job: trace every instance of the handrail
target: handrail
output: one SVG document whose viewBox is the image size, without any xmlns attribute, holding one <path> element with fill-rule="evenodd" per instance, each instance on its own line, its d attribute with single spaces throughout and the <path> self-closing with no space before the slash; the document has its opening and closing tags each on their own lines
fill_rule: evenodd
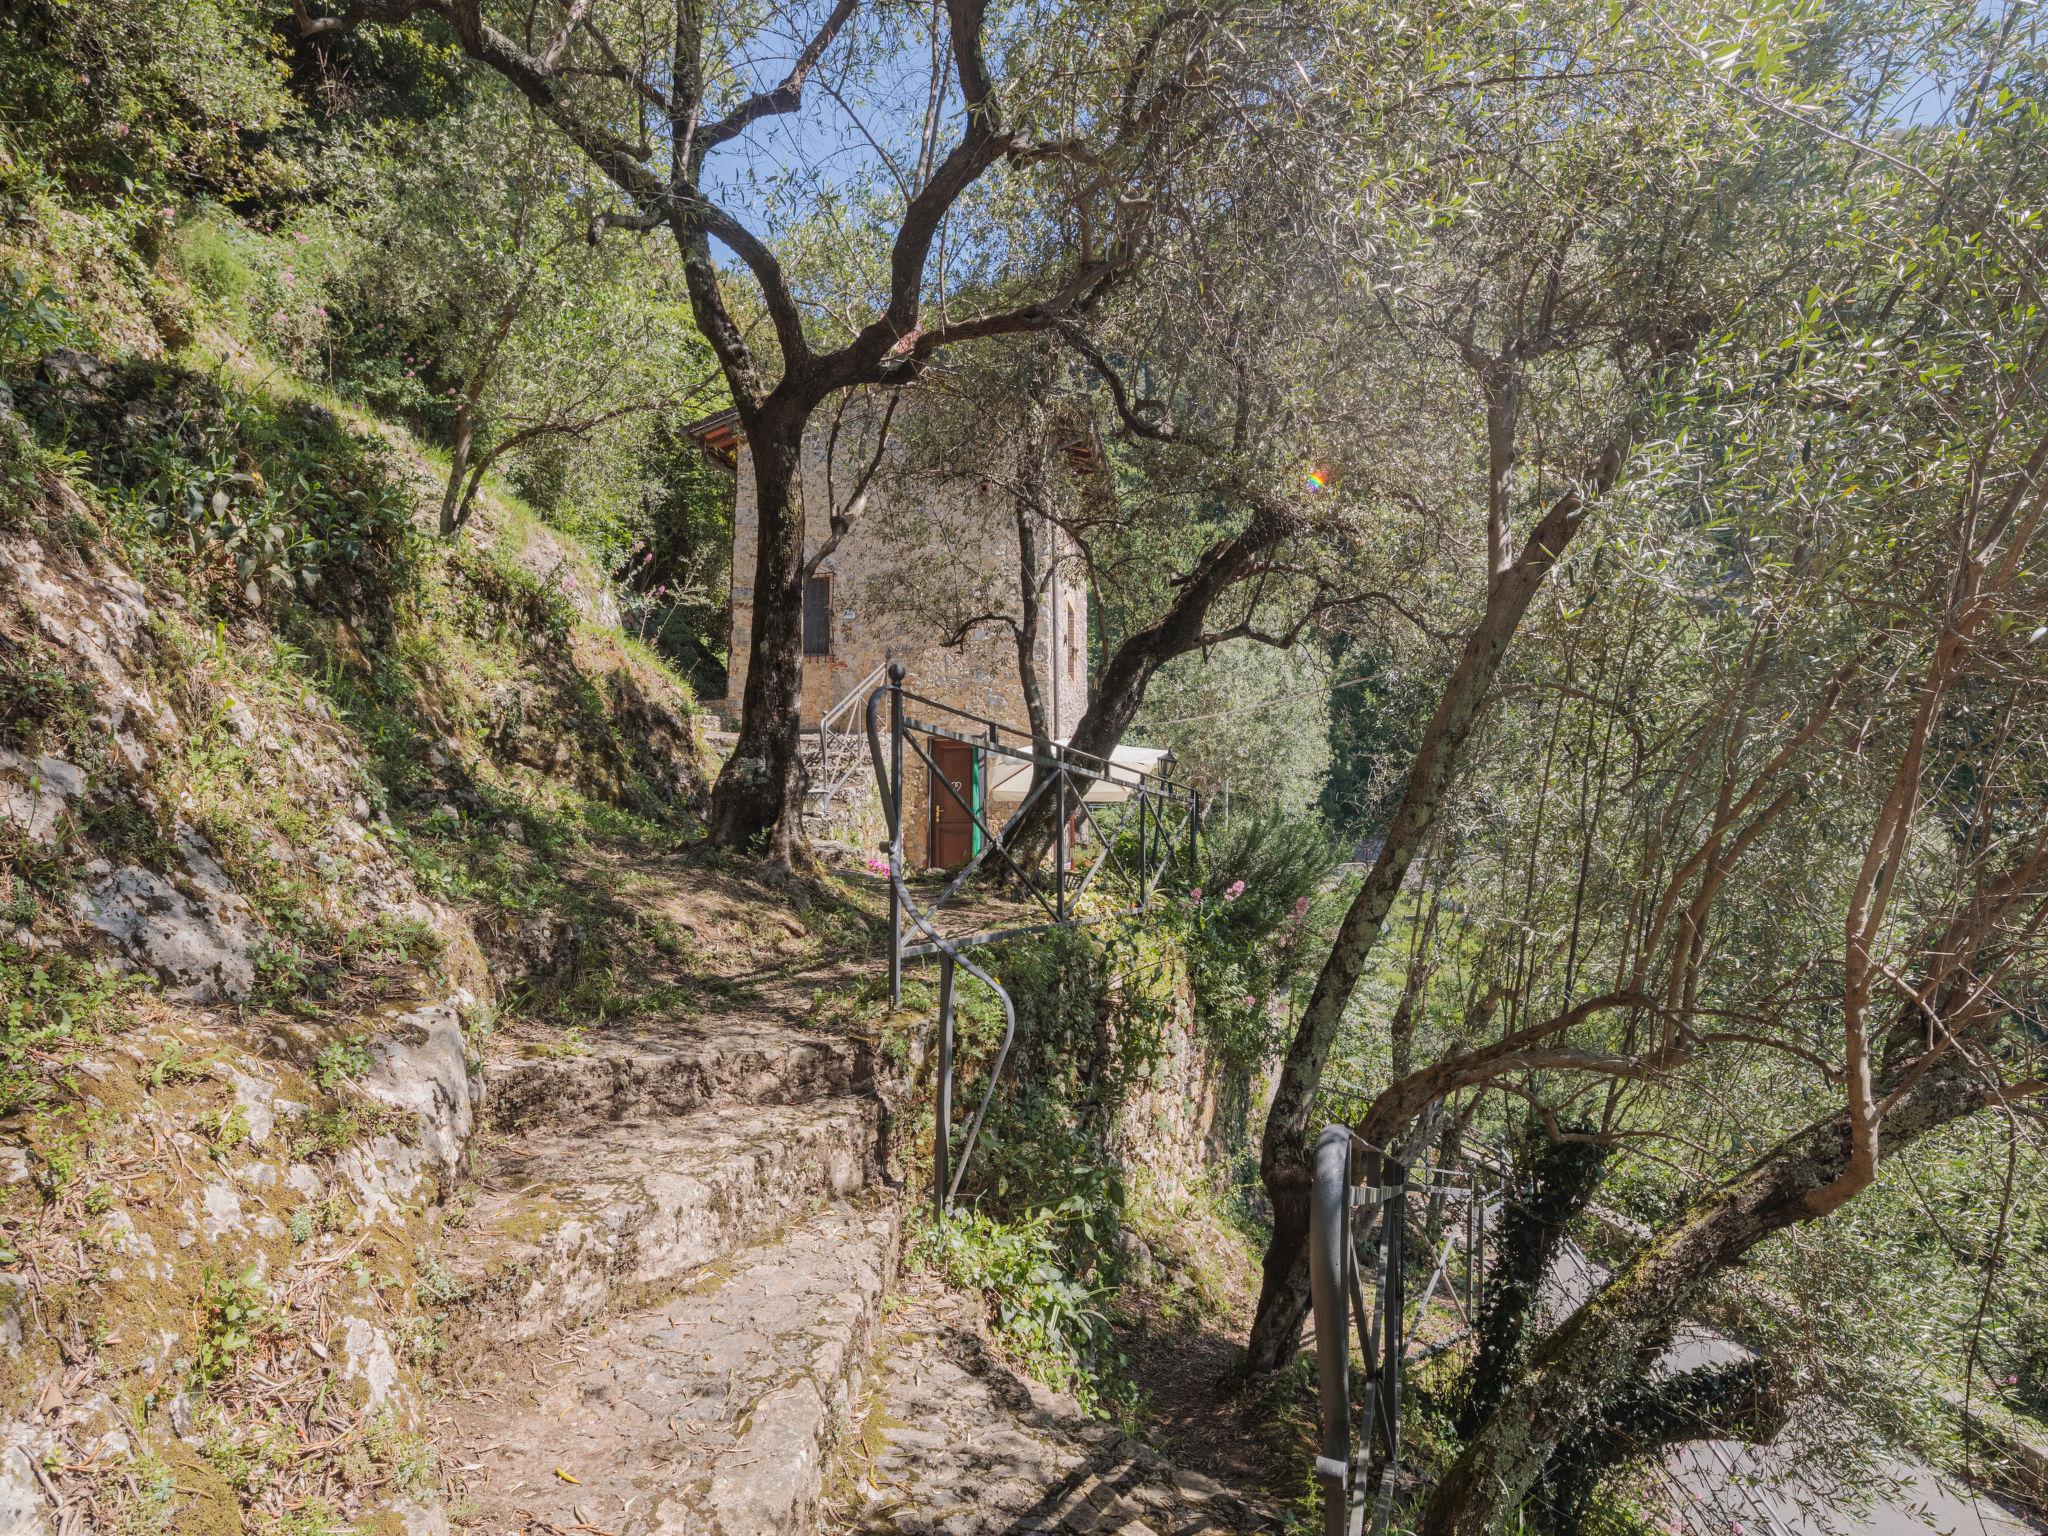
<svg viewBox="0 0 2048 1536">
<path fill-rule="evenodd" d="M 879 782 L 890 783 L 892 776 L 885 773 L 876 730 L 876 706 L 885 693 L 892 697 L 893 793 L 883 796 L 889 836 L 887 847 L 891 889 L 892 947 L 891 968 L 892 1002 L 900 1003 L 900 914 L 906 911 L 936 946 L 940 959 L 940 1004 L 934 1168 L 934 1215 L 940 1222 L 949 1214 L 1014 1039 L 1016 1023 L 1014 1002 L 1001 984 L 950 945 L 912 900 L 903 878 L 901 769 L 902 759 L 901 666 L 890 665 L 891 688 L 873 690 L 866 703 L 867 734 Z M 991 989 L 1004 1011 L 1005 1028 L 985 1094 L 972 1119 L 960 1157 L 950 1179 L 948 1175 L 952 1099 L 953 1011 L 956 966 L 961 966 Z"/>
<path fill-rule="evenodd" d="M 906 959 L 936 956 L 940 967 L 934 1177 L 935 1216 L 942 1221 L 950 1211 L 989 1110 L 1015 1035 L 1015 1004 L 995 978 L 966 958 L 967 950 L 1002 939 L 1090 921 L 1077 915 L 1077 904 L 1106 863 L 1129 871 L 1086 799 L 1091 788 L 1109 782 L 1137 804 L 1137 899 L 1129 913 L 1145 909 L 1172 859 L 1183 831 L 1190 865 L 1195 857 L 1201 812 L 1194 792 L 1159 774 L 1122 768 L 1106 759 L 1055 744 L 1044 754 L 1024 731 L 905 690 L 903 668 L 894 662 L 887 667 L 887 684 L 873 688 L 865 699 L 865 725 L 871 761 L 883 803 L 890 896 L 890 997 L 900 1006 L 902 964 Z M 925 761 L 935 795 L 940 787 L 980 834 L 980 846 L 937 896 L 922 907 L 906 882 L 904 825 L 905 749 Z M 951 1156 L 955 968 L 961 968 L 993 990 L 1005 1014 L 1005 1029 L 981 1101 L 972 1116 L 957 1161 Z M 956 935 L 941 933 L 934 916 L 992 856 L 1007 866 L 1050 921 Z M 990 827 L 978 794 L 972 802 L 941 772 L 921 738 L 951 739 L 972 746 L 980 756 L 1033 766 L 1034 783 L 999 832 Z M 1007 842 L 1012 831 L 1049 794 L 1056 804 L 1051 898 L 1013 856 Z M 1070 821 L 1081 817 L 1102 838 L 1102 853 L 1069 890 Z M 904 711 L 906 702 L 923 706 L 954 723 L 913 718 Z M 884 752 L 880 710 L 888 700 L 888 751 Z M 922 939 L 906 940 L 905 917 Z"/>
<path fill-rule="evenodd" d="M 1324 1536 L 1361 1536 L 1368 1506 L 1372 1508 L 1371 1536 L 1383 1536 L 1389 1527 L 1401 1453 L 1400 1407 L 1410 1309 L 1406 1293 L 1406 1208 L 1411 1195 L 1425 1196 L 1431 1233 L 1442 1216 L 1446 1196 L 1462 1202 L 1465 1302 L 1475 1299 L 1484 1276 L 1488 1226 L 1508 1199 L 1505 1185 L 1488 1192 L 1478 1170 L 1426 1165 L 1418 1171 L 1340 1122 L 1326 1125 L 1314 1149 L 1310 1182 L 1309 1264 L 1320 1404 L 1320 1431 L 1314 1469 L 1323 1494 Z M 1429 1281 L 1414 1312 L 1420 1318 L 1441 1286 L 1456 1303 L 1450 1258 L 1459 1234 L 1452 1226 L 1432 1257 Z M 1365 1368 L 1361 1432 L 1354 1448 L 1349 1346 L 1354 1327 Z M 1374 1281 L 1369 1299 L 1362 1279 L 1369 1264 Z M 1367 1212 L 1361 1229 L 1352 1212 Z"/>
<path fill-rule="evenodd" d="M 830 730 L 840 729 L 832 723 L 840 718 L 851 722 L 865 704 L 868 695 L 887 675 L 889 663 L 883 661 L 874 668 L 835 703 L 821 715 L 818 726 L 821 741 Z"/>
<path fill-rule="evenodd" d="M 1329 1125 L 1317 1140 L 1312 1167 L 1309 1250 L 1312 1313 L 1315 1324 L 1321 1428 L 1314 1468 L 1322 1493 L 1324 1536 L 1361 1536 L 1368 1504 L 1373 1505 L 1372 1536 L 1383 1536 L 1390 1519 L 1400 1451 L 1400 1390 L 1405 1343 L 1404 1208 L 1409 1189 L 1407 1167 L 1356 1137 L 1346 1125 Z M 1362 1404 L 1364 1432 L 1353 1450 L 1350 1394 L 1350 1336 L 1355 1328 L 1366 1372 Z M 1360 1240 L 1373 1250 L 1374 1286 L 1370 1305 L 1364 1291 L 1359 1252 Z M 1367 1210 L 1364 1234 L 1353 1233 L 1353 1208 Z"/>
<path fill-rule="evenodd" d="M 858 772 L 858 754 L 852 754 L 833 772 L 832 736 L 852 737 L 858 729 L 853 723 L 868 696 L 887 674 L 888 662 L 876 666 L 821 715 L 816 727 L 820 782 L 811 789 L 818 801 L 817 814 L 827 816 L 840 791 Z"/>
</svg>

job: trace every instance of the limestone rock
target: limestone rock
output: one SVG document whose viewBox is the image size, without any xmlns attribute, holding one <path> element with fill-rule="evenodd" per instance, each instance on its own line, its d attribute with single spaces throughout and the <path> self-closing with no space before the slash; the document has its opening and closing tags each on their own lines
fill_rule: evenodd
<svg viewBox="0 0 2048 1536">
<path fill-rule="evenodd" d="M 254 985 L 253 947 L 256 937 L 245 916 L 227 901 L 194 903 L 164 876 L 139 866 L 121 866 L 79 895 L 79 915 L 114 942 L 131 960 L 145 967 L 167 983 L 170 996 L 197 1001 L 245 997 Z"/>
<path fill-rule="evenodd" d="M 387 1334 L 366 1318 L 354 1317 L 348 1320 L 344 1337 L 344 1379 L 363 1382 L 367 1395 L 367 1406 L 372 1410 L 382 1407 L 398 1382 L 398 1368 Z"/>
<path fill-rule="evenodd" d="M 0 1449 L 0 1536 L 48 1536 L 52 1529 L 48 1504 L 38 1485 L 29 1455 L 17 1444 Z"/>
<path fill-rule="evenodd" d="M 376 1063 L 359 1085 L 370 1098 L 412 1114 L 415 1145 L 432 1169 L 451 1177 L 455 1172 L 474 1125 L 482 1088 L 481 1078 L 472 1078 L 460 1010 L 473 1000 L 464 992 L 447 1001 L 398 1013 L 386 1019 L 384 1032 L 368 1047 Z"/>
<path fill-rule="evenodd" d="M 0 748 L 0 823 L 13 826 L 29 841 L 46 850 L 55 848 L 73 803 L 83 795 L 88 783 L 83 769 L 48 754 L 32 760 L 21 754 Z"/>
</svg>

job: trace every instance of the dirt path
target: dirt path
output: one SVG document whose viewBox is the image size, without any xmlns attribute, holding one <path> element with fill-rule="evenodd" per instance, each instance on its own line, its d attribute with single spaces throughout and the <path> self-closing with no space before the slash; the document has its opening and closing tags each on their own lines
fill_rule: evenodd
<svg viewBox="0 0 2048 1536">
<path fill-rule="evenodd" d="M 1100 1421 L 1086 1417 L 1074 1402 L 1016 1374 L 990 1353 L 977 1326 L 978 1300 L 947 1291 L 930 1276 L 907 1277 L 891 1310 L 877 1375 L 838 1495 L 833 1523 L 839 1530 L 885 1536 L 1018 1536 L 1024 1533 L 1072 1533 L 1078 1536 L 1202 1536 L 1282 1529 L 1280 1511 L 1184 1464 L 1179 1468 Z"/>
</svg>

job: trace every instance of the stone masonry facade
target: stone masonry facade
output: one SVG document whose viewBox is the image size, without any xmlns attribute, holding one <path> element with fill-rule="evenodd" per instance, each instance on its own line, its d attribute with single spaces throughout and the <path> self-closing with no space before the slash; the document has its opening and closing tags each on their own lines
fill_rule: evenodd
<svg viewBox="0 0 2048 1536">
<path fill-rule="evenodd" d="M 800 721 L 807 730 L 890 661 L 904 665 L 907 689 L 1028 734 L 1014 630 L 1002 617 L 1020 613 L 1018 537 L 1007 466 L 999 449 L 989 479 L 934 481 L 892 474 L 886 453 L 862 511 L 818 570 L 829 581 L 829 655 L 805 655 Z M 1038 686 L 1056 737 L 1068 735 L 1086 707 L 1088 683 L 1088 606 L 1071 549 L 1061 542 L 1056 572 L 1042 587 L 1036 666 Z M 750 460 L 743 441 L 737 445 L 728 691 L 724 709 L 735 720 L 747 681 L 758 518 Z M 847 482 L 859 476 L 842 446 L 828 475 L 828 432 L 821 421 L 806 440 L 801 480 L 808 558 L 829 539 L 833 504 L 848 499 Z M 924 868 L 930 804 L 925 765 L 912 755 L 905 788 L 905 856 L 911 868 Z M 1041 569 L 1057 540 L 1049 522 L 1036 535 Z M 1074 476 L 1065 468 L 1053 477 L 1053 494 L 1075 495 Z"/>
</svg>

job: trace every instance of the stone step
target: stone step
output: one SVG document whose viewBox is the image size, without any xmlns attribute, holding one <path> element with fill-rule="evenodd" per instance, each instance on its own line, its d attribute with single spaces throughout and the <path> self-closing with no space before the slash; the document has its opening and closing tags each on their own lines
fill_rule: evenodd
<svg viewBox="0 0 2048 1536">
<path fill-rule="evenodd" d="M 542 1122 L 556 1128 L 577 1121 L 606 1122 L 659 1114 L 678 1115 L 716 1104 L 792 1103 L 863 1091 L 873 1080 L 873 1046 L 864 1039 L 810 1032 L 774 1021 L 738 1022 L 722 1018 L 714 1027 L 671 1024 L 615 1027 L 585 1038 L 582 1055 L 495 1060 L 486 1067 L 486 1105 L 493 1126 L 515 1129 Z"/>
<path fill-rule="evenodd" d="M 898 1256 L 899 1224 L 894 1207 L 838 1203 L 769 1244 L 734 1256 L 707 1271 L 699 1285 L 663 1304 L 616 1316 L 551 1348 L 498 1358 L 499 1375 L 450 1394 L 437 1429 L 443 1464 L 458 1469 L 472 1529 L 496 1536 L 580 1530 L 635 1536 L 788 1536 L 813 1529 L 827 1453 L 852 1416 Z"/>
<path fill-rule="evenodd" d="M 1075 1402 L 1017 1374 L 992 1355 L 975 1325 L 980 1299 L 946 1291 L 934 1276 L 912 1277 L 892 1303 L 862 1445 L 848 1448 L 842 1495 L 827 1528 L 873 1536 L 1056 1536 L 1221 1536 L 1225 1533 L 1280 1532 L 1286 1524 L 1280 1510 L 1256 1494 L 1226 1487 L 1197 1471 L 1181 1469 L 1103 1422 L 1088 1418 Z"/>
<path fill-rule="evenodd" d="M 818 1204 L 860 1191 L 875 1171 L 881 1106 L 870 1098 L 842 1096 L 799 1105 L 726 1104 L 677 1118 L 626 1122 L 598 1132 L 532 1131 L 485 1156 L 478 1197 L 451 1238 L 450 1273 L 461 1299 L 451 1310 L 447 1339 L 458 1361 L 638 1302 L 690 1281 L 696 1271 L 808 1215 Z"/>
</svg>

